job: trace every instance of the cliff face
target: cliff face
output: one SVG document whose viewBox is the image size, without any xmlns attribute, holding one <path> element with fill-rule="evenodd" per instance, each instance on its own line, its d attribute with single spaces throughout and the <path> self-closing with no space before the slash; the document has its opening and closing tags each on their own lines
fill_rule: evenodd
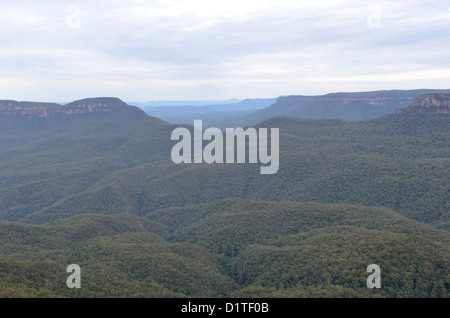
<svg viewBox="0 0 450 318">
<path fill-rule="evenodd" d="M 383 105 L 387 103 L 394 102 L 398 102 L 399 98 L 397 97 L 384 96 L 364 97 L 339 96 L 336 94 L 327 94 L 329 95 L 313 97 L 293 96 L 279 97 L 276 101 L 280 103 L 293 102 L 303 101 L 321 103 L 319 102 L 328 103 L 333 103 L 334 106 L 337 107 L 354 103 L 360 103 L 370 105 Z M 400 104 L 405 103 L 404 99 L 400 99 Z M 414 100 L 410 97 L 406 97 L 406 100 Z"/>
<path fill-rule="evenodd" d="M 246 126 L 254 124 L 273 117 L 295 117 L 309 119 L 338 119 L 351 122 L 378 118 L 390 114 L 397 109 L 406 107 L 412 103 L 416 97 L 426 94 L 450 94 L 450 90 L 440 89 L 419 89 L 415 90 L 387 90 L 363 92 L 347 92 L 333 93 L 317 96 L 312 96 L 296 95 L 279 97 L 275 103 L 268 107 L 259 111 L 247 115 L 247 121 L 240 126 Z"/>
<path fill-rule="evenodd" d="M 125 108 L 129 106 L 118 98 L 89 98 L 70 103 L 64 106 L 57 104 L 49 103 L 20 102 L 8 100 L 0 100 L 0 116 L 16 116 L 35 117 L 42 118 L 60 115 L 69 115 L 95 113 L 106 113 Z"/>
<path fill-rule="evenodd" d="M 62 105 L 47 103 L 17 102 L 18 101 L 4 100 L 0 100 L 0 116 L 15 116 L 38 117 L 42 118 L 49 116 L 49 114 L 57 110 Z"/>
<path fill-rule="evenodd" d="M 404 114 L 409 115 L 450 115 L 450 94 L 425 94 L 427 95 L 422 95 L 414 99 L 414 100 L 408 107 L 396 110 L 392 113 L 395 114 L 400 115 Z"/>
</svg>

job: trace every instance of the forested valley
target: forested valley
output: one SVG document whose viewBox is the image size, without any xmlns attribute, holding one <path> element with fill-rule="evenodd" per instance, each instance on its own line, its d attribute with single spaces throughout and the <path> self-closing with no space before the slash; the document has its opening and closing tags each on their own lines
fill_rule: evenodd
<svg viewBox="0 0 450 318">
<path fill-rule="evenodd" d="M 192 130 L 192 126 L 169 124 L 115 98 L 102 98 L 77 101 L 65 106 L 6 102 L 0 103 L 0 297 L 359 297 L 448 297 L 450 292 L 450 134 L 449 95 L 431 94 L 417 97 L 412 104 L 393 113 L 370 120 L 347 122 L 336 119 L 306 119 L 286 117 L 274 117 L 256 124 L 256 128 L 280 128 L 280 169 L 275 175 L 261 175 L 256 164 L 173 164 L 169 153 L 175 142 L 170 139 L 171 132 L 180 125 Z M 69 289 L 66 285 L 68 264 L 78 264 L 82 271 L 82 289 Z M 366 285 L 368 264 L 378 264 L 382 271 L 382 289 L 369 289 Z"/>
</svg>

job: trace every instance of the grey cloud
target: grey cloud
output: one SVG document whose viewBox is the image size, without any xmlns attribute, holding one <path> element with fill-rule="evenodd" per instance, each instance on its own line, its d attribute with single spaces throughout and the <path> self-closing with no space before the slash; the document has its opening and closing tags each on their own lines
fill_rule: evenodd
<svg viewBox="0 0 450 318">
<path fill-rule="evenodd" d="M 450 33 L 450 9 L 440 1 L 421 2 L 417 1 L 331 1 L 260 1 L 261 5 L 254 9 L 248 5 L 240 9 L 237 1 L 221 2 L 216 11 L 211 2 L 195 1 L 199 7 L 188 7 L 186 2 L 168 1 L 75 1 L 27 1 L 1 2 L 0 18 L 5 23 L 0 32 L 1 51 L 0 56 L 0 97 L 15 92 L 15 86 L 22 77 L 29 96 L 7 96 L 16 99 L 27 99 L 47 85 L 53 85 L 60 90 L 47 89 L 49 99 L 62 100 L 54 91 L 83 97 L 83 93 L 117 94 L 117 87 L 122 87 L 119 97 L 131 99 L 174 99 L 174 94 L 183 100 L 187 94 L 191 98 L 245 98 L 245 88 L 254 95 L 257 90 L 267 98 L 290 93 L 303 94 L 332 91 L 346 87 L 370 90 L 383 86 L 382 77 L 391 73 L 402 79 L 398 74 L 409 69 L 425 71 L 448 68 Z M 67 9 L 72 2 L 81 8 L 80 28 L 71 28 L 66 24 L 70 13 Z M 380 28 L 370 28 L 367 22 L 374 8 L 380 8 Z M 420 83 L 419 78 L 411 81 L 384 82 L 393 88 Z M 422 85 L 442 85 L 442 76 L 438 75 L 435 81 L 428 80 Z M 33 84 L 32 78 L 40 80 L 40 85 Z M 330 82 L 329 78 L 336 78 L 336 83 Z M 324 87 L 321 78 L 330 86 Z M 211 96 L 219 93 L 227 96 Z M 144 89 L 151 86 L 155 89 Z"/>
</svg>

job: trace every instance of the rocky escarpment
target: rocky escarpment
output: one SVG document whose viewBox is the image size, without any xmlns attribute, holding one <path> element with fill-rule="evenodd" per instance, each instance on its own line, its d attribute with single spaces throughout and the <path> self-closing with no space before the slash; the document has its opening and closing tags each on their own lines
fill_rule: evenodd
<svg viewBox="0 0 450 318">
<path fill-rule="evenodd" d="M 422 115 L 420 116 L 429 115 L 435 116 L 444 115 L 450 115 L 450 94 L 426 94 L 415 98 L 414 100 L 408 107 L 399 109 L 394 111 L 393 114 L 400 115 Z"/>
<path fill-rule="evenodd" d="M 72 102 L 63 106 L 59 104 L 51 103 L 21 102 L 9 100 L 0 100 L 0 116 L 14 116 L 35 117 L 42 118 L 63 115 L 90 114 L 101 113 L 105 113 L 123 110 L 130 110 L 135 108 L 134 106 L 130 106 L 118 98 L 103 97 L 101 98 L 88 98 Z"/>
<path fill-rule="evenodd" d="M 22 102 L 15 101 L 11 100 L 0 100 L 0 116 L 15 116 L 38 117 L 48 117 L 50 113 L 56 112 L 62 106 L 58 104 L 48 103 Z"/>
<path fill-rule="evenodd" d="M 390 114 L 397 109 L 406 107 L 412 103 L 416 97 L 426 94 L 450 94 L 450 90 L 440 89 L 418 89 L 416 90 L 389 90 L 362 92 L 349 92 L 333 93 L 317 96 L 306 96 L 302 95 L 286 96 L 279 97 L 275 103 L 266 108 L 247 115 L 247 121 L 239 125 L 244 126 L 252 125 L 267 119 L 277 117 L 295 117 L 309 119 L 338 119 L 351 122 L 378 118 Z"/>
</svg>

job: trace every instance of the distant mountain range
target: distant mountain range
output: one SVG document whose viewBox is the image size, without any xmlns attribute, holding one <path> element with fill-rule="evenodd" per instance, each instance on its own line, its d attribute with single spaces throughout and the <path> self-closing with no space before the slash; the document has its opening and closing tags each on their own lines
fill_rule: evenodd
<svg viewBox="0 0 450 318">
<path fill-rule="evenodd" d="M 223 128 L 227 125 L 232 125 L 236 119 L 254 112 L 269 106 L 276 102 L 276 98 L 271 99 L 248 99 L 232 103 L 215 104 L 207 105 L 182 105 L 177 106 L 173 105 L 169 106 L 154 107 L 140 106 L 147 114 L 160 118 L 170 123 L 192 124 L 195 119 L 202 119 L 205 125 L 211 127 L 218 127 Z"/>
<path fill-rule="evenodd" d="M 314 96 L 296 95 L 279 97 L 275 99 L 250 99 L 239 102 L 220 105 L 200 106 L 140 107 L 148 114 L 162 119 L 173 124 L 192 124 L 195 119 L 202 119 L 205 127 L 217 127 L 223 129 L 229 127 L 241 127 L 250 126 L 274 117 L 290 117 L 310 119 L 340 119 L 348 122 L 372 119 L 392 113 L 396 109 L 408 106 L 417 96 L 434 93 L 449 94 L 450 90 L 417 89 L 419 90 L 400 90 L 342 93 L 335 93 Z"/>
<path fill-rule="evenodd" d="M 165 107 L 188 106 L 204 106 L 219 105 L 223 105 L 234 104 L 242 101 L 238 99 L 228 99 L 226 100 L 189 100 L 167 101 L 162 100 L 160 101 L 155 101 L 139 102 L 127 101 L 128 104 L 137 106 L 143 108 Z"/>
<path fill-rule="evenodd" d="M 350 122 L 377 118 L 389 114 L 407 106 L 417 97 L 425 94 L 450 94 L 450 90 L 419 89 L 421 90 L 399 90 L 347 93 L 333 93 L 315 96 L 294 95 L 268 99 L 229 100 L 224 103 L 208 104 L 212 101 L 179 101 L 136 103 L 133 109 L 137 113 L 139 108 L 148 114 L 174 124 L 192 124 L 195 119 L 202 119 L 205 127 L 242 127 L 254 125 L 264 120 L 276 117 L 289 117 L 309 119 L 338 119 Z M 9 100 L 0 100 L 0 115 L 23 115 L 35 117 L 43 117 L 68 114 L 100 113 L 120 110 L 122 106 L 131 106 L 118 98 L 106 97 L 99 98 L 89 98 L 65 104 L 34 102 L 21 102 Z M 198 103 L 198 105 L 187 105 L 191 103 Z"/>
<path fill-rule="evenodd" d="M 431 94 L 435 93 L 446 94 L 450 94 L 450 90 L 432 90 L 422 89 L 420 90 L 401 90 L 381 91 L 350 93 L 333 93 L 320 96 L 290 96 L 278 98 L 277 102 L 269 107 L 257 112 L 248 115 L 244 120 L 249 123 L 279 116 L 318 119 L 326 118 L 335 119 L 340 119 L 348 122 L 372 119 L 388 114 L 399 108 L 403 108 L 407 106 L 417 97 L 424 94 Z"/>
</svg>

